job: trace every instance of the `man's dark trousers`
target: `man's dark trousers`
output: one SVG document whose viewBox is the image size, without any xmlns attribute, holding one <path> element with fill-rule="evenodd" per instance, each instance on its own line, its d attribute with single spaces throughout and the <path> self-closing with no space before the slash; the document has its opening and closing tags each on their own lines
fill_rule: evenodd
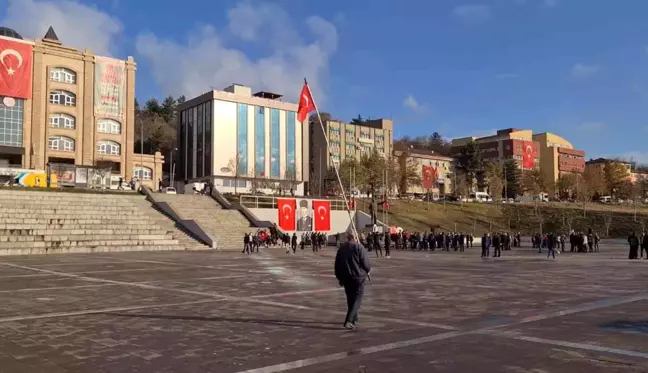
<svg viewBox="0 0 648 373">
<path fill-rule="evenodd" d="M 364 279 L 351 279 L 344 282 L 343 285 L 345 290 L 347 301 L 347 307 L 348 309 L 345 321 L 345 323 L 350 323 L 355 324 L 358 320 L 358 313 L 361 303 L 364 291 L 365 281 Z"/>
</svg>

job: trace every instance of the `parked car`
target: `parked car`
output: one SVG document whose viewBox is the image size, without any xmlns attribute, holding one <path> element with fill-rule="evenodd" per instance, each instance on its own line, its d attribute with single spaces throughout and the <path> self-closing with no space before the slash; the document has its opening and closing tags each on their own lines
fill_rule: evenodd
<svg viewBox="0 0 648 373">
<path fill-rule="evenodd" d="M 170 194 L 177 194 L 176 189 L 172 187 L 165 187 L 167 188 L 163 188 L 163 193 Z"/>
</svg>

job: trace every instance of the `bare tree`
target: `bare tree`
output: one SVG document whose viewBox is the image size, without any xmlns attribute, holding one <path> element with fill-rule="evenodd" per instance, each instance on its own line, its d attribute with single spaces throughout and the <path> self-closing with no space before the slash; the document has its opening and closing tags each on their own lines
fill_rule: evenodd
<svg viewBox="0 0 648 373">
<path fill-rule="evenodd" d="M 240 176 L 240 173 L 239 166 L 243 157 L 242 154 L 238 153 L 236 157 L 230 159 L 227 167 L 234 178 L 235 180 L 235 188 L 234 192 L 235 196 L 237 194 L 238 180 Z"/>
<path fill-rule="evenodd" d="M 469 185 L 464 174 L 463 173 L 456 175 L 456 178 L 455 191 L 460 200 L 461 206 L 461 210 L 463 211 L 463 207 L 464 200 L 468 197 L 469 191 Z"/>
<path fill-rule="evenodd" d="M 571 233 L 573 226 L 573 224 L 575 217 L 572 213 L 571 209 L 565 208 L 563 208 L 561 212 L 562 223 L 563 229 L 564 229 L 566 233 Z"/>
<path fill-rule="evenodd" d="M 591 202 L 594 196 L 604 191 L 605 185 L 603 177 L 600 172 L 586 168 L 581 177 L 578 177 L 576 185 L 576 197 L 579 202 L 582 203 L 583 209 L 583 216 L 586 216 L 586 210 L 587 204 Z"/>
<path fill-rule="evenodd" d="M 610 236 L 609 231 L 613 220 L 613 216 L 612 212 L 608 212 L 606 211 L 604 215 L 604 220 L 606 231 L 606 237 L 608 237 Z"/>
</svg>

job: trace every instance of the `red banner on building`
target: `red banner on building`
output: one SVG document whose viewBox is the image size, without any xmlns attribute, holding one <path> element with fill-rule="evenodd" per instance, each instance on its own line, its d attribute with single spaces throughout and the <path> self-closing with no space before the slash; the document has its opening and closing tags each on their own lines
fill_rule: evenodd
<svg viewBox="0 0 648 373">
<path fill-rule="evenodd" d="M 25 43 L 4 39 L 0 39 L 0 96 L 5 96 L 14 98 L 31 99 L 32 75 L 32 45 Z"/>
<path fill-rule="evenodd" d="M 282 230 L 287 231 L 294 231 L 296 223 L 296 199 L 277 199 L 278 211 L 278 216 L 279 226 Z"/>
<path fill-rule="evenodd" d="M 523 167 L 526 168 L 531 169 L 535 167 L 535 156 L 536 158 L 534 147 L 534 142 L 532 141 L 523 141 Z"/>
<path fill-rule="evenodd" d="M 422 168 L 422 180 L 423 188 L 426 189 L 430 189 L 434 188 L 434 186 L 436 179 L 436 173 L 437 171 L 435 167 L 428 165 L 423 165 Z"/>
<path fill-rule="evenodd" d="M 330 218 L 330 201 L 324 200 L 313 200 L 312 204 L 314 217 L 314 231 L 331 231 Z"/>
</svg>

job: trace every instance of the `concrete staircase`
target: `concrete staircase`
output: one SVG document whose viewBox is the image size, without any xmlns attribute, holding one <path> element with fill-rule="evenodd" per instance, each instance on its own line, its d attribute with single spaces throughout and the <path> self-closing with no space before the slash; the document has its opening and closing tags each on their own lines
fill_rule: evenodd
<svg viewBox="0 0 648 373">
<path fill-rule="evenodd" d="M 137 206 L 145 197 L 137 195 L 102 194 L 8 190 L 2 189 L 0 193 L 0 255 L 15 255 L 69 253 L 164 250 L 184 250 L 177 240 L 166 230 L 157 225 L 155 219 L 148 216 Z"/>
<path fill-rule="evenodd" d="M 155 208 L 152 203 L 144 199 L 137 200 L 137 205 L 144 214 L 154 220 L 156 224 L 167 232 L 167 234 L 171 234 L 173 238 L 177 240 L 182 247 L 187 250 L 208 250 L 212 248 L 195 239 L 181 227 L 176 224 L 173 220 L 160 211 Z"/>
<path fill-rule="evenodd" d="M 217 242 L 218 249 L 242 249 L 243 243 L 243 235 L 247 232 L 254 232 L 257 228 L 251 227 L 247 219 L 239 212 L 235 210 L 228 210 L 224 209 L 215 201 L 211 197 L 202 195 L 176 194 L 178 195 L 162 194 L 155 194 L 156 201 L 168 203 L 174 211 L 179 214 L 181 218 L 194 220 L 202 229 L 213 237 Z"/>
</svg>

